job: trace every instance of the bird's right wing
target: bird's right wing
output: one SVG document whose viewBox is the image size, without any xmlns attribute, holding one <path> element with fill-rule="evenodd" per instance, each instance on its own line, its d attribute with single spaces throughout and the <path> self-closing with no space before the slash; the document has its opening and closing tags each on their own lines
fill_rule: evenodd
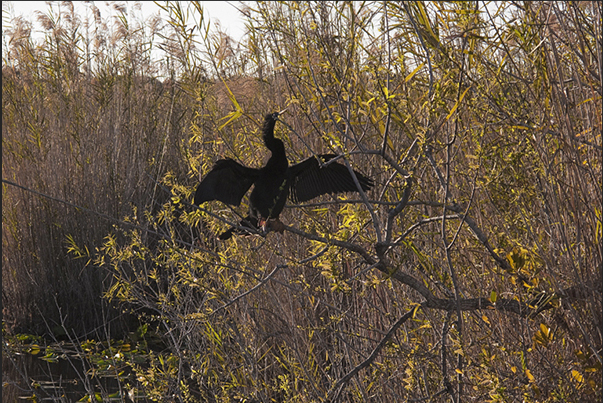
<svg viewBox="0 0 603 403">
<path fill-rule="evenodd" d="M 194 201 L 195 204 L 199 205 L 204 202 L 214 200 L 218 200 L 231 205 L 239 205 L 242 198 L 259 175 L 260 170 L 246 167 L 231 159 L 223 159 L 217 161 L 212 169 L 199 184 L 196 190 Z"/>
<path fill-rule="evenodd" d="M 288 171 L 291 182 L 290 193 L 290 198 L 295 202 L 304 202 L 324 194 L 329 194 L 359 191 L 347 167 L 337 162 L 325 163 L 336 157 L 334 154 L 322 154 L 307 159 L 297 164 L 290 166 Z M 360 185 L 365 192 L 373 186 L 373 180 L 354 170 L 354 173 Z M 318 158 L 325 162 L 319 164 Z"/>
</svg>

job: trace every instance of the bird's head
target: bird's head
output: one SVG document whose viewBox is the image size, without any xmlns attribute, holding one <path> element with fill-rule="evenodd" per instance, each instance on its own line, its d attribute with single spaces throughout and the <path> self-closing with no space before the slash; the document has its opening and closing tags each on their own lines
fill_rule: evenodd
<svg viewBox="0 0 603 403">
<path fill-rule="evenodd" d="M 275 124 L 281 114 L 283 114 L 286 110 L 286 109 L 279 112 L 268 114 L 265 117 L 263 128 L 262 127 L 264 141 L 268 148 L 272 150 L 273 148 L 272 143 L 274 140 L 274 130 Z"/>
<path fill-rule="evenodd" d="M 287 109 L 285 109 L 279 112 L 276 112 L 266 115 L 265 120 L 268 122 L 275 122 L 278 120 L 279 116 L 283 114 Z"/>
</svg>

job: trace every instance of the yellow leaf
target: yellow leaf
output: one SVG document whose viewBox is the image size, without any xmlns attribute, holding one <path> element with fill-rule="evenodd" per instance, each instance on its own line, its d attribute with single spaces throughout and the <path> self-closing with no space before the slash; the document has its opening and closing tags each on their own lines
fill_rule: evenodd
<svg viewBox="0 0 603 403">
<path fill-rule="evenodd" d="M 456 372 L 461 375 L 463 375 L 463 371 L 457 368 L 456 370 L 455 368 L 455 372 Z"/>
<path fill-rule="evenodd" d="M 487 316 L 483 315 L 482 318 L 482 320 L 488 324 L 489 325 L 491 325 Z"/>
<path fill-rule="evenodd" d="M 580 102 L 580 103 L 575 106 L 577 107 L 585 103 L 589 102 L 593 102 L 602 98 L 600 96 L 596 96 L 598 97 L 589 98 Z"/>
<path fill-rule="evenodd" d="M 426 62 L 423 62 L 418 66 L 405 78 L 405 82 L 407 82 L 412 79 L 413 76 L 424 66 Z"/>
<path fill-rule="evenodd" d="M 467 88 L 461 95 L 460 97 L 451 110 L 446 118 L 446 120 L 450 119 L 450 118 L 454 113 L 462 101 L 464 97 L 470 88 Z"/>
<path fill-rule="evenodd" d="M 542 323 L 541 325 L 540 323 L 540 330 L 535 333 L 533 337 L 534 342 L 545 347 L 549 347 L 548 346 L 552 341 L 553 337 L 551 333 L 550 328 L 546 325 Z"/>
<path fill-rule="evenodd" d="M 418 1 L 415 5 L 419 11 L 419 20 L 423 25 L 426 29 L 427 28 L 433 39 L 439 42 L 438 38 L 432 29 L 431 26 L 429 19 L 428 19 L 426 10 L 423 3 L 419 2 Z"/>
<path fill-rule="evenodd" d="M 532 375 L 530 370 L 526 368 L 525 373 L 529 381 L 530 382 L 534 382 L 535 380 L 534 376 Z"/>
<path fill-rule="evenodd" d="M 513 373 L 516 373 L 517 369 L 514 365 L 513 367 L 512 365 L 511 370 Z"/>
<path fill-rule="evenodd" d="M 235 110 L 227 115 L 222 119 L 227 119 L 228 117 L 228 120 L 217 129 L 221 130 L 231 122 L 239 117 L 243 114 L 242 108 L 241 107 L 237 101 L 235 96 L 230 89 L 224 80 L 222 80 L 226 89 L 227 89 L 229 98 L 234 106 Z"/>
<path fill-rule="evenodd" d="M 387 140 L 388 146 L 392 151 L 396 151 L 394 149 L 394 145 L 391 139 L 391 135 Z"/>
<path fill-rule="evenodd" d="M 582 383 L 584 379 L 583 380 L 583 376 L 580 373 L 580 372 L 576 370 L 572 370 L 572 376 L 578 383 Z"/>
<path fill-rule="evenodd" d="M 228 124 L 236 119 L 242 115 L 242 111 L 236 111 L 230 113 L 223 118 L 223 120 L 226 119 L 228 119 L 225 123 L 220 126 L 219 126 L 218 130 L 221 130 L 228 125 Z"/>
</svg>

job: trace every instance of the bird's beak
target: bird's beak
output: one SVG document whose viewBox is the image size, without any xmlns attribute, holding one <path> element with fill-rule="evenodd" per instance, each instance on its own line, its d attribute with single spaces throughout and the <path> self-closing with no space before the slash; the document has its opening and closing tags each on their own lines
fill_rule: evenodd
<svg viewBox="0 0 603 403">
<path fill-rule="evenodd" d="M 277 112 L 278 116 L 282 115 L 283 113 L 287 111 L 288 108 L 284 108 L 286 109 L 281 110 L 283 111 Z"/>
</svg>

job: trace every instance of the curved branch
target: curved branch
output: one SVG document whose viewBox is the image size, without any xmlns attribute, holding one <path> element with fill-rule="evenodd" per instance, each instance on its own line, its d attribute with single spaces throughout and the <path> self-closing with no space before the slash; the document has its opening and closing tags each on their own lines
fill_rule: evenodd
<svg viewBox="0 0 603 403">
<path fill-rule="evenodd" d="M 379 353 L 401 325 L 407 321 L 408 319 L 412 317 L 416 310 L 415 309 L 411 309 L 395 322 L 371 353 L 368 358 L 354 368 L 343 377 L 337 381 L 337 383 L 332 387 L 327 396 L 327 401 L 336 401 L 338 396 L 347 382 L 352 378 L 357 375 L 359 371 L 368 366 L 374 361 Z"/>
<path fill-rule="evenodd" d="M 378 258 L 374 258 L 362 246 L 352 243 L 334 239 L 330 239 L 307 233 L 295 228 L 285 225 L 286 230 L 310 240 L 321 242 L 325 244 L 337 246 L 356 253 L 364 259 L 365 263 L 376 268 L 387 276 L 394 279 L 418 292 L 425 300 L 420 304 L 425 308 L 435 309 L 445 311 L 474 311 L 488 309 L 514 313 L 522 317 L 533 316 L 546 309 L 550 309 L 554 306 L 550 302 L 545 305 L 532 303 L 523 303 L 515 299 L 498 298 L 495 302 L 490 301 L 489 297 L 465 298 L 456 299 L 452 298 L 438 298 L 433 293 L 421 280 L 404 272 L 399 268 L 392 268 L 384 255 L 390 246 L 378 242 L 375 247 Z"/>
</svg>

